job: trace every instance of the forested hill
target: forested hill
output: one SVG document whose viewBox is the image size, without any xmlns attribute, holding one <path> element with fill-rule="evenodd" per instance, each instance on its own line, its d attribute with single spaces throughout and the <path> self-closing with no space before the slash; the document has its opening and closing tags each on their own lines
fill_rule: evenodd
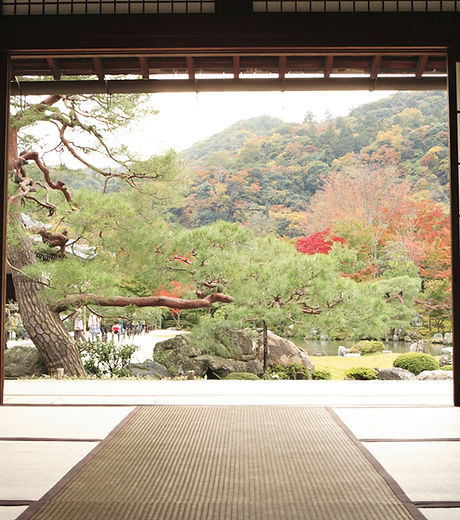
<svg viewBox="0 0 460 520">
<path fill-rule="evenodd" d="M 428 190 L 431 197 L 439 201 L 447 200 L 448 151 L 447 98 L 444 92 L 419 92 L 415 93 L 399 93 L 384 99 L 358 107 L 345 117 L 332 118 L 318 123 L 307 113 L 302 124 L 287 123 L 275 118 L 263 116 L 239 122 L 182 153 L 192 172 L 192 182 L 182 217 L 184 223 L 191 226 L 199 226 L 218 220 L 237 221 L 259 231 L 275 232 L 282 235 L 295 236 L 302 234 L 301 227 L 310 198 L 321 184 L 323 178 L 335 169 L 362 164 L 378 167 L 394 166 L 400 174 L 409 178 L 419 191 Z"/>
</svg>

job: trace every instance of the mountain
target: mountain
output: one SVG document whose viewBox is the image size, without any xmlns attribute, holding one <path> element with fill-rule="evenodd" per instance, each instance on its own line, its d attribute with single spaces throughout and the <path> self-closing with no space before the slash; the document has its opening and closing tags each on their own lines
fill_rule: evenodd
<svg viewBox="0 0 460 520">
<path fill-rule="evenodd" d="M 307 113 L 302 124 L 288 123 L 266 115 L 239 122 L 183 152 L 182 156 L 192 172 L 192 181 L 180 219 L 186 225 L 195 227 L 219 220 L 240 222 L 258 231 L 273 232 L 287 236 L 298 236 L 301 232 L 301 223 L 311 197 L 331 171 L 351 165 L 370 164 L 377 167 L 394 166 L 400 174 L 412 181 L 417 191 L 426 192 L 436 201 L 447 201 L 448 154 L 447 98 L 445 92 L 417 92 L 413 93 L 398 93 L 378 101 L 360 106 L 350 112 L 348 116 L 333 118 L 318 123 Z"/>
</svg>

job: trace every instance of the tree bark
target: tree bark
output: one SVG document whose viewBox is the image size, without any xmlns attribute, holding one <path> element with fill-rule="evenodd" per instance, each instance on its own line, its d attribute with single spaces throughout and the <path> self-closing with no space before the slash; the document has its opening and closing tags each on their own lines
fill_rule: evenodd
<svg viewBox="0 0 460 520">
<path fill-rule="evenodd" d="M 84 376 L 85 372 L 78 348 L 61 321 L 58 313 L 54 312 L 42 297 L 43 285 L 27 277 L 13 269 L 12 274 L 19 310 L 25 330 L 45 361 L 50 374 L 54 373 L 57 368 L 64 368 L 64 373 L 69 376 Z M 31 241 L 28 237 L 24 236 L 16 243 L 8 248 L 7 254 L 9 263 L 20 270 L 27 266 L 37 264 Z M 19 215 L 10 215 L 10 218 L 19 220 Z"/>
<path fill-rule="evenodd" d="M 173 309 L 193 309 L 210 307 L 214 302 L 229 303 L 233 302 L 233 298 L 228 295 L 221 293 L 213 293 L 203 298 L 192 300 L 188 300 L 176 297 L 162 296 L 136 297 L 124 297 L 120 296 L 110 297 L 87 293 L 89 294 L 80 294 L 69 296 L 62 300 L 51 305 L 55 311 L 63 311 L 70 307 L 81 306 L 90 304 L 109 307 L 124 307 L 132 305 L 139 307 L 151 307 L 162 306 Z"/>
</svg>

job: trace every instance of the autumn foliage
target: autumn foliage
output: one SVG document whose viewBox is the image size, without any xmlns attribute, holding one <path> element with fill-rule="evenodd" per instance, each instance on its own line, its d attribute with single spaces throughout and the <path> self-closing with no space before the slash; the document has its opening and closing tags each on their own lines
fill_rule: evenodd
<svg viewBox="0 0 460 520">
<path fill-rule="evenodd" d="M 338 242 L 343 244 L 347 242 L 345 239 L 335 236 L 330 236 L 330 228 L 325 229 L 325 230 L 318 232 L 306 237 L 299 238 L 296 242 L 296 248 L 299 252 L 312 255 L 317 253 L 328 254 L 332 247 L 334 242 Z"/>
</svg>

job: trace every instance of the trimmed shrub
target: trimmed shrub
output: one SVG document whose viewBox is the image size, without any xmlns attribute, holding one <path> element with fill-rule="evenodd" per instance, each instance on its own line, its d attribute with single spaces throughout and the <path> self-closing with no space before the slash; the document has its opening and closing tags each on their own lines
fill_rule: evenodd
<svg viewBox="0 0 460 520">
<path fill-rule="evenodd" d="M 85 368 L 88 373 L 97 375 L 99 377 L 104 375 L 124 377 L 129 376 L 129 371 L 127 367 L 131 360 L 132 355 L 140 347 L 133 345 L 120 345 L 110 341 L 104 342 L 99 339 L 95 342 L 75 342 L 79 349 Z"/>
<path fill-rule="evenodd" d="M 228 380 L 259 380 L 258 376 L 252 373 L 244 372 L 234 372 L 229 374 L 223 379 Z"/>
<path fill-rule="evenodd" d="M 426 370 L 435 370 L 439 369 L 439 363 L 437 359 L 431 355 L 413 352 L 409 352 L 400 355 L 393 361 L 393 367 L 406 369 L 415 375 L 417 375 Z"/>
<path fill-rule="evenodd" d="M 453 371 L 453 365 L 445 365 L 441 367 L 441 370 L 448 371 Z"/>
<path fill-rule="evenodd" d="M 348 379 L 359 380 L 372 380 L 377 379 L 377 371 L 373 369 L 365 367 L 354 367 L 347 371 L 345 374 Z"/>
<path fill-rule="evenodd" d="M 291 364 L 280 365 L 276 365 L 269 369 L 269 375 L 274 376 L 278 376 L 279 379 L 287 380 L 306 379 L 311 379 L 312 375 L 307 367 L 296 363 L 289 363 Z"/>
<path fill-rule="evenodd" d="M 329 370 L 325 369 L 318 369 L 313 371 L 312 375 L 312 379 L 315 380 L 328 380 L 332 379 L 332 374 Z"/>
<path fill-rule="evenodd" d="M 355 346 L 362 355 L 367 355 L 382 352 L 385 348 L 384 343 L 380 341 L 372 340 L 364 340 L 358 342 Z"/>
</svg>

